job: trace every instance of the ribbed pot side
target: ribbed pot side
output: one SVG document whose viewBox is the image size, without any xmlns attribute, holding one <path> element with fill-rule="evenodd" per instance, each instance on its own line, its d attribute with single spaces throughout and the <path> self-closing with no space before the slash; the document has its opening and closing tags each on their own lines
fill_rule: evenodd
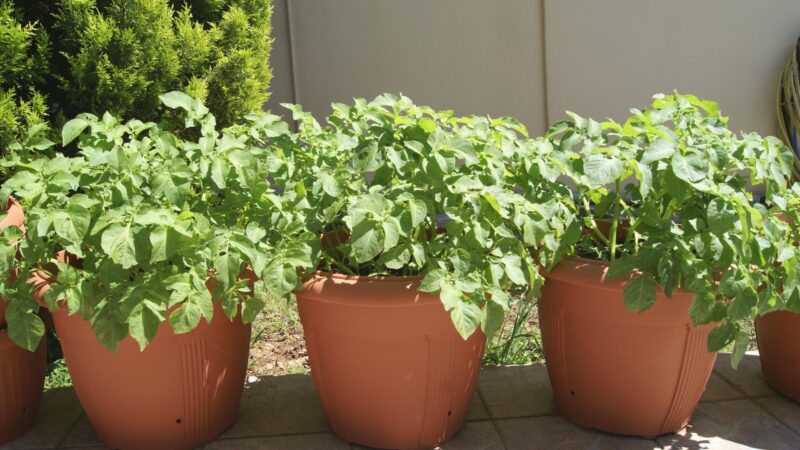
<svg viewBox="0 0 800 450">
<path fill-rule="evenodd" d="M 12 196 L 8 200 L 5 213 L 5 217 L 0 221 L 0 228 L 10 226 L 23 227 L 24 221 L 24 214 L 21 206 Z M 7 303 L 4 298 L 0 298 L 0 327 L 5 324 L 5 314 L 7 307 Z"/>
<path fill-rule="evenodd" d="M 8 336 L 7 331 L 3 330 L 0 333 L 0 445 L 11 441 L 21 436 L 33 427 L 36 421 L 43 392 L 46 360 L 46 345 L 42 342 L 34 353 L 16 346 Z"/>
<path fill-rule="evenodd" d="M 763 374 L 767 382 L 772 388 L 800 403 L 800 345 L 796 345 L 800 340 L 800 314 L 788 311 L 776 311 L 756 318 L 755 322 L 757 339 Z"/>
<path fill-rule="evenodd" d="M 622 292 L 625 282 L 604 280 L 609 263 L 579 258 L 568 258 L 544 276 L 546 280 L 539 303 L 539 314 L 545 358 L 557 409 L 577 425 L 621 434 L 651 437 L 680 430 L 687 425 L 705 388 L 717 355 L 706 351 L 707 338 L 714 325 L 694 327 L 688 315 L 692 293 L 676 292 L 669 298 L 659 289 L 656 303 L 644 313 L 628 312 L 623 303 Z"/>
<path fill-rule="evenodd" d="M 213 321 L 209 324 L 203 320 L 195 330 L 185 334 L 175 334 L 167 323 L 162 323 L 154 339 L 144 351 L 140 351 L 137 343 L 129 336 L 122 341 L 116 351 L 112 353 L 99 344 L 88 322 L 77 315 L 69 316 L 64 308 L 53 314 L 56 331 L 61 341 L 65 358 L 77 395 L 86 414 L 100 438 L 111 448 L 153 450 L 191 449 L 212 441 L 236 420 L 246 372 L 251 330 L 238 316 L 232 322 L 225 316 L 220 305 L 216 302 Z"/>
<path fill-rule="evenodd" d="M 375 448 L 433 448 L 449 440 L 465 423 L 468 407 L 475 390 L 486 338 L 479 330 L 465 341 L 460 337 L 437 296 L 418 292 L 419 277 L 354 277 L 319 272 L 308 280 L 296 297 L 307 344 L 312 376 L 331 427 L 343 440 Z"/>
</svg>

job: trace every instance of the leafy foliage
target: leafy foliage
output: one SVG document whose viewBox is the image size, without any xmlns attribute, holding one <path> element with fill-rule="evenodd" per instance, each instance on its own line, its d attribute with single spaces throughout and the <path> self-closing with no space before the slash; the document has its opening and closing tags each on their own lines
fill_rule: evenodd
<svg viewBox="0 0 800 450">
<path fill-rule="evenodd" d="M 204 101 L 222 126 L 232 125 L 248 111 L 260 110 L 268 98 L 268 88 L 271 77 L 268 61 L 271 48 L 271 0 L 67 0 L 49 1 L 27 0 L 1 0 L 0 5 L 0 147 L 25 137 L 28 127 L 49 119 L 54 128 L 61 128 L 66 118 L 85 112 L 101 115 L 107 111 L 116 116 L 133 116 L 146 121 L 169 121 L 177 116 L 163 113 L 158 95 L 178 89 Z"/>
<path fill-rule="evenodd" d="M 17 228 L 4 228 L 0 249 L 0 294 L 10 300 L 7 313 L 9 334 L 16 343 L 28 349 L 35 348 L 44 331 L 28 279 L 38 272 L 54 282 L 44 299 L 51 310 L 62 306 L 90 321 L 101 343 L 111 350 L 129 333 L 144 348 L 153 338 L 161 322 L 168 320 L 177 333 L 189 332 L 202 320 L 211 321 L 214 301 L 219 301 L 229 319 L 240 311 L 245 321 L 252 321 L 263 305 L 263 297 L 253 296 L 249 270 L 259 279 L 255 287 L 275 296 L 286 295 L 298 285 L 298 271 L 317 265 L 319 237 L 305 231 L 293 203 L 274 190 L 270 182 L 273 166 L 267 162 L 281 141 L 291 141 L 287 124 L 274 115 L 250 115 L 246 123 L 219 133 L 214 117 L 202 103 L 180 92 L 163 95 L 165 105 L 185 111 L 187 127 L 200 128 L 197 141 L 185 141 L 151 123 L 134 120 L 123 123 L 108 113 L 101 118 L 85 113 L 67 122 L 62 131 L 62 146 L 77 141 L 78 155 L 41 157 L 16 162 L 16 173 L 3 185 L 0 197 L 16 196 L 25 210 L 27 231 L 24 238 Z M 61 251 L 78 258 L 79 264 L 69 264 L 55 256 Z M 17 277 L 7 276 L 17 268 Z"/>
<path fill-rule="evenodd" d="M 747 347 L 746 333 L 741 324 L 759 310 L 779 302 L 779 270 L 775 264 L 787 250 L 781 243 L 783 238 L 775 221 L 763 206 L 753 202 L 748 186 L 762 187 L 769 196 L 776 196 L 786 189 L 792 161 L 791 152 L 776 139 L 750 134 L 738 137 L 728 130 L 716 104 L 689 95 L 656 95 L 652 108 L 641 111 L 635 110 L 623 125 L 610 121 L 601 123 L 572 114 L 573 119 L 555 124 L 548 134 L 556 139 L 564 174 L 577 186 L 577 202 L 583 207 L 585 232 L 572 251 L 577 254 L 611 261 L 608 278 L 631 277 L 624 290 L 624 303 L 632 311 L 646 311 L 655 301 L 657 289 L 662 289 L 668 297 L 679 288 L 694 292 L 694 298 L 689 313 L 695 325 L 719 322 L 709 338 L 709 351 L 716 351 L 735 340 L 734 354 L 741 355 Z"/>
<path fill-rule="evenodd" d="M 38 24 L 28 23 L 23 25 L 9 0 L 1 0 L 0 5 L 0 149 L 5 149 L 8 144 L 24 137 L 27 130 L 32 126 L 42 123 L 47 118 L 47 110 L 44 96 L 35 88 L 43 82 L 42 74 L 48 67 L 47 55 L 50 50 L 48 36 Z"/>
<path fill-rule="evenodd" d="M 370 102 L 358 98 L 353 105 L 336 104 L 324 128 L 297 106 L 289 106 L 300 125 L 296 143 L 280 183 L 286 192 L 293 192 L 307 204 L 306 222 L 311 232 L 326 232 L 320 269 L 354 275 L 424 275 L 419 290 L 438 294 L 461 336 L 467 338 L 479 327 L 490 337 L 501 325 L 510 301 L 509 290 L 513 287 L 538 289 L 542 282 L 539 266 L 553 261 L 560 237 L 574 218 L 563 200 L 569 197 L 569 189 L 553 180 L 541 179 L 538 186 L 530 185 L 525 194 L 517 191 L 514 178 L 507 176 L 526 164 L 536 166 L 540 148 L 526 137 L 525 129 L 514 120 L 479 117 L 453 117 L 452 112 L 414 105 L 409 98 L 383 95 Z"/>
</svg>

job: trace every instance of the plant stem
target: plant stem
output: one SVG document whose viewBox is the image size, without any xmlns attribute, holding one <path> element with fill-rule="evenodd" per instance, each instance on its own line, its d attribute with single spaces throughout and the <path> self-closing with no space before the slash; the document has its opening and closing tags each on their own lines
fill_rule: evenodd
<svg viewBox="0 0 800 450">
<path fill-rule="evenodd" d="M 605 245 L 608 245 L 609 243 L 608 239 L 601 231 L 592 217 L 589 221 L 590 227 Z M 583 197 L 584 206 L 587 212 L 587 214 L 591 211 L 590 206 L 587 199 Z"/>
<path fill-rule="evenodd" d="M 615 181 L 615 195 L 617 196 L 617 200 L 615 203 L 614 213 L 614 217 L 611 225 L 610 236 L 610 261 L 613 265 L 616 257 L 617 237 L 617 230 L 619 221 L 620 213 L 619 192 L 620 194 L 620 180 Z"/>
</svg>

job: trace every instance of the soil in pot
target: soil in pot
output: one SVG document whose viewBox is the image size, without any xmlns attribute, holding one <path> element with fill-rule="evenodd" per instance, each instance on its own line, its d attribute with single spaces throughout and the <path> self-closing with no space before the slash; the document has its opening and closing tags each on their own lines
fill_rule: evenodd
<svg viewBox="0 0 800 450">
<path fill-rule="evenodd" d="M 460 337 L 437 296 L 417 291 L 420 277 L 375 277 L 349 276 L 319 272 L 304 283 L 302 291 L 297 294 L 297 302 L 306 340 L 312 375 L 331 428 L 344 440 L 375 448 L 433 448 L 450 439 L 465 423 L 467 410 L 475 390 L 486 338 L 479 330 L 466 341 Z"/>
<path fill-rule="evenodd" d="M 11 441 L 22 435 L 32 428 L 36 421 L 43 390 L 46 360 L 46 345 L 42 342 L 35 352 L 30 352 L 15 345 L 8 336 L 7 331 L 0 329 L 0 445 Z"/>
<path fill-rule="evenodd" d="M 800 342 L 800 314 L 788 311 L 775 311 L 756 318 L 755 325 L 759 352 L 763 373 L 767 382 L 772 388 L 800 403 L 800 347 L 795 343 Z"/>
<path fill-rule="evenodd" d="M 539 304 L 539 311 L 545 359 L 554 394 L 557 409 L 577 425 L 621 434 L 651 437 L 680 430 L 687 425 L 704 390 L 717 355 L 706 351 L 706 342 L 713 325 L 694 327 L 688 314 L 692 293 L 677 291 L 669 299 L 660 289 L 655 304 L 644 313 L 629 312 L 623 304 L 622 291 L 625 281 L 604 280 L 609 263 L 581 258 L 567 258 L 547 274 Z"/>
</svg>

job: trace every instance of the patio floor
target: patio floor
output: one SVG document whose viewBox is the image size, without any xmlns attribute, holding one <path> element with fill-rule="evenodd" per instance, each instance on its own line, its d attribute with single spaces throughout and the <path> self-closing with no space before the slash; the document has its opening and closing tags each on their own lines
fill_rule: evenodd
<svg viewBox="0 0 800 450">
<path fill-rule="evenodd" d="M 800 406 L 776 393 L 767 386 L 762 378 L 757 354 L 747 354 L 738 371 L 730 370 L 728 354 L 721 354 L 691 425 L 680 434 L 660 436 L 656 441 L 625 437 L 580 428 L 571 424 L 555 411 L 544 365 L 510 366 L 483 369 L 466 425 L 444 449 L 548 449 L 552 448 L 579 449 L 654 449 L 702 448 L 717 449 L 743 448 L 800 449 Z M 309 375 L 289 375 L 262 378 L 246 385 L 239 421 L 206 449 L 361 449 L 338 439 L 329 429 Z M 0 449 L 104 449 L 95 435 L 72 390 L 67 388 L 46 391 L 39 422 L 33 431 Z"/>
</svg>

